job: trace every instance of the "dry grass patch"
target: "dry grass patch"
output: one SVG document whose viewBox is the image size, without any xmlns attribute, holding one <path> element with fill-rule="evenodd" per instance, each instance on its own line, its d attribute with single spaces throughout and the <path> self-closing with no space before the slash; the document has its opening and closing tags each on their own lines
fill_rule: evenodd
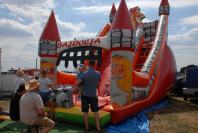
<svg viewBox="0 0 198 133">
<path fill-rule="evenodd" d="M 198 131 L 198 105 L 190 103 L 189 101 L 184 101 L 176 99 L 171 98 L 170 100 L 170 104 L 166 107 L 163 109 L 157 110 L 159 111 L 149 113 L 148 115 L 150 122 L 150 129 L 151 133 L 197 133 Z M 156 114 L 159 114 L 157 118 L 156 120 Z"/>
</svg>

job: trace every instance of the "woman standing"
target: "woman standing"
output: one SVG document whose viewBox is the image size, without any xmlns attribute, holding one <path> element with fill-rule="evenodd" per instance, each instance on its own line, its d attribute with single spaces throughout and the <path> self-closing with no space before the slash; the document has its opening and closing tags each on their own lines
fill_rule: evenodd
<svg viewBox="0 0 198 133">
<path fill-rule="evenodd" d="M 24 78 L 23 78 L 25 74 L 22 70 L 18 70 L 16 74 L 17 76 L 15 80 L 15 94 L 19 88 L 19 86 L 25 84 L 25 82 Z"/>
<path fill-rule="evenodd" d="M 25 84 L 23 84 L 19 86 L 19 88 L 13 98 L 11 99 L 10 104 L 10 110 L 9 108 L 10 116 L 11 120 L 15 120 L 16 121 L 20 120 L 20 115 L 19 102 L 22 96 L 26 91 L 25 86 Z"/>
<path fill-rule="evenodd" d="M 48 73 L 47 70 L 42 70 L 40 75 L 40 79 L 39 77 L 38 82 L 40 83 L 39 90 L 40 92 L 39 93 L 43 101 L 44 105 L 48 106 L 50 109 L 51 114 L 50 115 L 51 118 L 54 119 L 54 115 L 55 109 L 54 104 L 50 98 L 50 89 L 54 89 L 50 80 L 48 77 Z"/>
</svg>

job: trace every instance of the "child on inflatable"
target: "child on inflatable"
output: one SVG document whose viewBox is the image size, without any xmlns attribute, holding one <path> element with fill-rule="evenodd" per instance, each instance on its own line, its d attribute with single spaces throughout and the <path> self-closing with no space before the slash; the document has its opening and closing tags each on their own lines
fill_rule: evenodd
<svg viewBox="0 0 198 133">
<path fill-rule="evenodd" d="M 87 69 L 87 67 L 83 64 L 79 64 L 77 68 L 78 70 L 77 77 L 77 81 L 82 78 L 83 74 Z M 81 84 L 77 86 L 78 94 L 79 98 L 82 92 L 82 88 L 83 82 Z"/>
</svg>

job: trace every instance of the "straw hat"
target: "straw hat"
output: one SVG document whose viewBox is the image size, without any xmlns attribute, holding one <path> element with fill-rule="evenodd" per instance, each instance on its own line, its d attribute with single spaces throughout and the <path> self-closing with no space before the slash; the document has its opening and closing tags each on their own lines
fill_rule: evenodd
<svg viewBox="0 0 198 133">
<path fill-rule="evenodd" d="M 35 79 L 30 80 L 25 86 L 25 88 L 27 91 L 31 91 L 37 88 L 40 84 L 41 83 L 37 83 L 39 82 Z"/>
</svg>

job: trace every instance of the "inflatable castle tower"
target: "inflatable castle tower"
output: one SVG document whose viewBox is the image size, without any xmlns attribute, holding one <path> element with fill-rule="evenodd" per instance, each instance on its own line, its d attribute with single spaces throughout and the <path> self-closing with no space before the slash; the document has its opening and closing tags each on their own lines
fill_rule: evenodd
<svg viewBox="0 0 198 133">
<path fill-rule="evenodd" d="M 56 21 L 54 13 L 54 11 L 52 10 L 48 20 L 40 37 L 39 44 L 39 50 L 38 54 L 40 57 L 40 70 L 45 69 L 47 70 L 49 74 L 49 78 L 53 81 L 56 82 L 57 69 L 56 65 L 57 57 L 58 57 L 57 50 L 57 42 L 60 41 L 60 37 Z"/>
</svg>

